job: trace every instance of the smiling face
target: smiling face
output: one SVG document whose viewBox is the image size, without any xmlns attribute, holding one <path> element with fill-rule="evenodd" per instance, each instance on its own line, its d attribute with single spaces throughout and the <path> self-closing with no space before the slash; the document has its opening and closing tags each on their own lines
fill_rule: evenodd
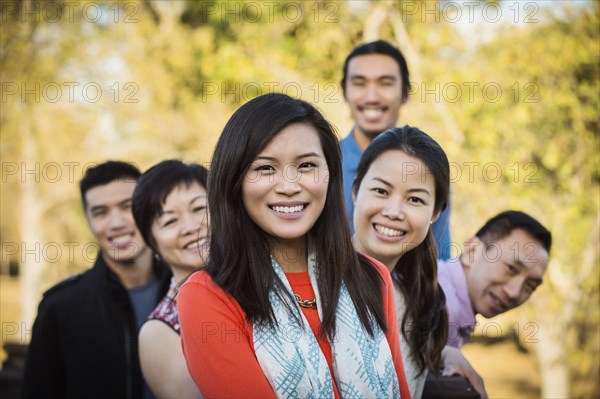
<svg viewBox="0 0 600 399">
<path fill-rule="evenodd" d="M 194 270 L 205 265 L 208 258 L 208 250 L 209 246 L 208 235 L 209 224 L 207 209 L 207 190 L 195 181 L 189 187 L 184 184 L 177 185 L 168 195 L 163 205 L 162 212 L 155 220 L 150 231 L 160 255 L 172 268 L 176 277 L 180 280 Z"/>
<path fill-rule="evenodd" d="M 318 134 L 312 126 L 305 124 L 292 124 L 280 131 L 263 149 L 248 168 L 242 187 L 242 198 L 243 204 L 250 218 L 267 234 L 284 242 L 292 243 L 300 240 L 304 242 L 305 235 L 309 232 L 321 214 L 325 204 L 328 186 L 328 174 L 327 164 Z"/>
<path fill-rule="evenodd" d="M 90 229 L 98 243 L 105 261 L 112 266 L 119 265 L 125 266 L 135 263 L 136 259 L 148 250 L 135 224 L 131 210 L 132 197 L 136 182 L 132 180 L 117 180 L 110 183 L 93 187 L 85 192 L 86 216 Z"/>
<path fill-rule="evenodd" d="M 465 251 L 461 257 L 465 272 L 470 298 L 475 312 L 489 318 L 512 309 L 524 303 L 541 283 L 548 263 L 548 253 L 539 242 L 528 235 L 524 230 L 518 228 L 513 230 L 508 236 L 496 241 L 487 247 L 477 236 L 465 244 Z"/>
<path fill-rule="evenodd" d="M 369 54 L 357 56 L 351 59 L 348 65 L 347 81 L 345 89 L 345 99 L 349 105 L 352 117 L 355 123 L 354 133 L 358 143 L 363 148 L 380 133 L 394 126 L 398 120 L 400 107 L 402 103 L 402 82 L 399 65 L 392 57 L 381 54 Z"/>
<path fill-rule="evenodd" d="M 391 272 L 401 256 L 423 242 L 429 230 L 431 221 L 434 219 L 435 187 L 434 177 L 422 161 L 399 150 L 389 150 L 381 154 L 370 166 L 354 196 L 354 226 L 355 230 L 354 243 L 357 250 L 384 263 Z"/>
</svg>

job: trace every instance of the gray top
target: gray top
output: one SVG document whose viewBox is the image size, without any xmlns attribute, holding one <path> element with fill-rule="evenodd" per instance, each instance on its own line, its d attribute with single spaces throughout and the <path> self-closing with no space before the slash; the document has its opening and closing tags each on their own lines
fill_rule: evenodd
<svg viewBox="0 0 600 399">
<path fill-rule="evenodd" d="M 154 276 L 146 285 L 127 290 L 133 307 L 133 309 L 135 314 L 136 324 L 138 331 L 148 316 L 154 309 L 156 305 L 156 300 L 159 294 L 159 282 Z"/>
</svg>

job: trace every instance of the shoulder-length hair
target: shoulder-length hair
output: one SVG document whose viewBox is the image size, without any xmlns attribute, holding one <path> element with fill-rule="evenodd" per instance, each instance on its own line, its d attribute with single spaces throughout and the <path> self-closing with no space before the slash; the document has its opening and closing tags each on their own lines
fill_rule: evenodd
<svg viewBox="0 0 600 399">
<path fill-rule="evenodd" d="M 401 257 L 391 273 L 395 282 L 400 288 L 406 304 L 406 310 L 401 325 L 401 330 L 410 346 L 412 355 L 422 372 L 427 368 L 434 372 L 438 370 L 441 363 L 441 352 L 447 340 L 448 318 L 445 302 L 445 296 L 437 281 L 437 247 L 431 228 L 430 228 L 424 241 Z M 415 127 L 405 126 L 387 130 L 374 139 L 364 152 L 358 165 L 356 177 L 353 183 L 353 191 L 357 193 L 363 179 L 373 162 L 386 151 L 399 150 L 420 159 L 433 175 L 435 182 L 435 194 L 434 215 L 439 215 L 447 206 L 449 194 L 449 163 L 445 153 L 439 144 L 428 135 Z"/>
<path fill-rule="evenodd" d="M 276 324 L 268 293 L 273 289 L 282 298 L 287 295 L 290 300 L 294 300 L 277 277 L 270 263 L 271 251 L 267 234 L 255 224 L 248 214 L 242 202 L 242 187 L 245 176 L 251 164 L 262 150 L 278 133 L 291 124 L 305 124 L 314 128 L 318 134 L 328 168 L 329 176 L 318 176 L 328 180 L 327 196 L 323 210 L 309 233 L 314 239 L 318 270 L 317 281 L 323 311 L 321 333 L 333 337 L 335 333 L 335 316 L 342 283 L 345 282 L 363 325 L 371 335 L 370 313 L 385 332 L 386 327 L 381 294 L 382 287 L 381 276 L 365 258 L 357 256 L 353 249 L 348 221 L 344 211 L 343 198 L 341 156 L 338 139 L 333 128 L 316 108 L 304 101 L 281 94 L 267 94 L 256 98 L 241 106 L 228 121 L 217 143 L 213 156 L 208 184 L 209 210 L 211 217 L 211 233 L 209 262 L 206 269 L 216 283 L 236 299 L 244 311 L 249 322 Z"/>
<path fill-rule="evenodd" d="M 152 235 L 152 226 L 157 217 L 161 215 L 166 200 L 168 196 L 174 189 L 182 184 L 189 188 L 195 182 L 199 184 L 206 190 L 207 186 L 208 172 L 206 168 L 200 165 L 194 163 L 186 164 L 178 160 L 165 160 L 153 166 L 140 176 L 137 182 L 132 198 L 132 213 L 136 224 L 145 242 L 151 247 L 154 252 L 159 253 L 157 244 Z"/>
</svg>

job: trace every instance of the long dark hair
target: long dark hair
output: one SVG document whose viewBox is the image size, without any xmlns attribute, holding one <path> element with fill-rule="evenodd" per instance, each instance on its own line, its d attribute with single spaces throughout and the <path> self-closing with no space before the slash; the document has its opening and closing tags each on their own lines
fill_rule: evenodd
<svg viewBox="0 0 600 399">
<path fill-rule="evenodd" d="M 424 241 L 401 257 L 391 273 L 394 281 L 399 287 L 406 304 L 406 310 L 401 325 L 401 330 L 411 349 L 411 353 L 422 373 L 426 367 L 436 373 L 441 363 L 441 352 L 446 343 L 448 331 L 448 318 L 445 302 L 445 296 L 437 280 L 437 248 L 431 227 Z M 448 203 L 449 189 L 449 163 L 445 153 L 438 143 L 425 133 L 415 127 L 405 126 L 387 130 L 374 139 L 364 152 L 357 168 L 357 174 L 353 184 L 353 190 L 356 194 L 363 179 L 373 162 L 386 151 L 400 150 L 421 160 L 433 175 L 435 182 L 435 196 L 434 215 L 441 213 Z"/>
<path fill-rule="evenodd" d="M 293 297 L 288 293 L 270 265 L 270 248 L 267 234 L 255 224 L 248 214 L 242 202 L 242 186 L 247 170 L 260 152 L 279 132 L 291 124 L 300 123 L 313 127 L 318 133 L 328 167 L 329 176 L 326 201 L 322 212 L 309 234 L 314 238 L 318 270 L 317 281 L 323 311 L 321 333 L 330 337 L 335 335 L 336 311 L 342 283 L 345 282 L 363 326 L 370 334 L 374 333 L 368 318 L 371 314 L 383 330 L 387 330 L 383 308 L 381 276 L 365 258 L 356 254 L 353 249 L 348 221 L 343 208 L 343 198 L 341 156 L 338 139 L 333 128 L 315 107 L 306 102 L 281 94 L 266 94 L 250 101 L 238 109 L 227 123 L 217 143 L 212 161 L 208 185 L 209 210 L 211 217 L 210 257 L 206 269 L 216 283 L 233 296 L 241 306 L 250 322 L 268 323 L 272 325 L 276 322 L 268 293 L 273 290 L 282 298 L 287 295 L 293 302 Z"/>
</svg>

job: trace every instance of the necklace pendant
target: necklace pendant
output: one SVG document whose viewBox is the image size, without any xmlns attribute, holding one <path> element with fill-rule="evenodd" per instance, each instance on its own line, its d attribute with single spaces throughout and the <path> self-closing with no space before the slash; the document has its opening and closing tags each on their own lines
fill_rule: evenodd
<svg viewBox="0 0 600 399">
<path fill-rule="evenodd" d="M 301 307 L 317 309 L 316 299 L 308 300 L 303 299 L 302 297 L 297 294 L 294 294 L 296 299 L 298 303 Z"/>
</svg>

